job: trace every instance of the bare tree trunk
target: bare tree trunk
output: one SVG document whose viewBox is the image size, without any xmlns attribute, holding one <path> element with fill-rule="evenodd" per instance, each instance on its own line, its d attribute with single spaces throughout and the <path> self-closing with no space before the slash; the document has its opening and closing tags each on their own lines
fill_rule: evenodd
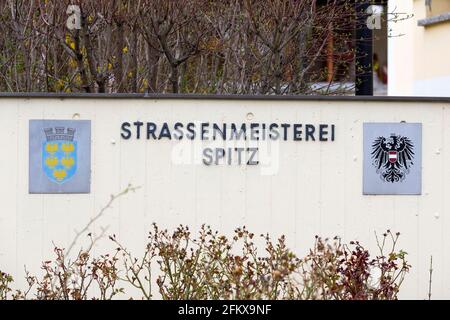
<svg viewBox="0 0 450 320">
<path fill-rule="evenodd" d="M 78 70 L 80 74 L 81 81 L 81 85 L 85 92 L 89 93 L 93 92 L 90 83 L 86 69 L 84 64 L 82 50 L 81 52 L 81 47 L 80 32 L 77 30 L 75 33 L 75 50 L 77 66 Z"/>
<path fill-rule="evenodd" d="M 147 91 L 150 92 L 157 92 L 157 83 L 158 69 L 159 53 L 151 47 L 149 43 L 147 43 L 146 48 L 147 76 L 148 86 Z"/>
<path fill-rule="evenodd" d="M 136 29 L 135 25 L 134 27 L 133 25 L 132 32 L 130 43 L 130 71 L 129 71 L 131 75 L 130 79 L 131 85 L 130 83 L 131 92 L 137 92 L 138 90 L 137 86 L 138 82 L 138 73 L 137 75 L 138 69 L 138 37 Z"/>
<path fill-rule="evenodd" d="M 178 93 L 179 91 L 179 81 L 178 83 L 179 78 L 179 74 L 178 65 L 171 64 L 171 74 L 170 79 L 172 87 L 172 93 Z"/>
<path fill-rule="evenodd" d="M 125 39 L 124 34 L 125 30 L 123 23 L 120 21 L 116 21 L 117 28 L 116 33 L 117 43 L 116 41 L 115 48 L 117 61 L 115 69 L 115 77 L 117 85 L 117 92 L 124 92 L 124 81 L 123 70 L 124 66 L 123 59 L 123 51 L 125 47 Z"/>
</svg>

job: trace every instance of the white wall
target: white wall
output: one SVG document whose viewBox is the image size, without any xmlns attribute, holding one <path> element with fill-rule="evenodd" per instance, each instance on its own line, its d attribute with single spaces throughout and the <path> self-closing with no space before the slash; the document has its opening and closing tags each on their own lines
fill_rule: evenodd
<svg viewBox="0 0 450 320">
<path fill-rule="evenodd" d="M 448 58 L 450 54 L 450 22 L 446 22 L 427 26 L 418 26 L 418 21 L 427 17 L 427 7 L 424 0 L 389 0 L 388 5 L 389 16 L 388 27 L 390 34 L 388 41 L 388 96 L 427 96 L 450 97 L 450 62 Z M 408 15 L 414 15 L 406 20 Z"/>
<path fill-rule="evenodd" d="M 433 102 L 277 101 L 215 100 L 38 99 L 2 98 L 0 102 L 0 269 L 12 274 L 23 287 L 24 264 L 33 272 L 38 272 L 41 261 L 51 258 L 52 241 L 66 247 L 74 237 L 74 230 L 83 227 L 109 199 L 110 194 L 123 190 L 129 183 L 143 187 L 135 193 L 121 198 L 94 227 L 94 232 L 107 225 L 109 234 L 115 233 L 127 247 L 136 252 L 142 248 L 152 221 L 169 228 L 181 223 L 196 227 L 206 222 L 223 232 L 230 232 L 236 227 L 244 224 L 257 233 L 269 231 L 273 235 L 286 234 L 290 245 L 303 255 L 312 245 L 316 234 L 324 236 L 340 235 L 347 241 L 354 239 L 360 240 L 375 252 L 375 231 L 381 233 L 389 228 L 402 233 L 400 247 L 409 252 L 409 260 L 413 267 L 403 288 L 401 297 L 423 299 L 427 295 L 429 257 L 434 255 L 433 298 L 450 298 L 450 220 L 449 211 L 450 193 L 450 103 Z M 250 113 L 254 114 L 252 122 L 331 123 L 336 124 L 336 141 L 330 142 L 280 141 L 280 170 L 274 175 L 261 175 L 261 166 L 234 166 L 176 165 L 171 160 L 175 141 L 120 140 L 120 126 L 122 122 L 136 120 L 173 123 L 177 121 L 246 122 Z M 69 119 L 92 119 L 92 193 L 81 195 L 46 195 L 28 194 L 28 119 Z M 423 122 L 423 194 L 419 196 L 362 196 L 362 122 L 402 122 Z M 102 253 L 111 246 L 106 238 L 97 245 L 96 253 Z"/>
<path fill-rule="evenodd" d="M 388 89 L 388 95 L 393 96 L 409 96 L 413 94 L 414 69 L 415 63 L 415 28 L 417 28 L 417 17 L 405 18 L 414 13 L 414 0 L 389 0 L 388 3 Z"/>
<path fill-rule="evenodd" d="M 444 76 L 440 77 L 437 77 L 429 79 L 418 80 L 414 81 L 414 94 L 417 96 L 433 96 L 450 97 L 450 76 Z"/>
</svg>

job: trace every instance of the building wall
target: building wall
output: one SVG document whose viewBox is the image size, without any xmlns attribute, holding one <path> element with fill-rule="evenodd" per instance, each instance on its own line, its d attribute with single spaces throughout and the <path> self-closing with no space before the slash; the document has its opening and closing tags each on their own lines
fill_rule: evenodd
<svg viewBox="0 0 450 320">
<path fill-rule="evenodd" d="M 429 260 L 433 255 L 433 298 L 450 298 L 450 218 L 449 214 L 450 198 L 450 154 L 447 147 L 450 142 L 450 102 L 418 102 L 298 101 L 215 100 L 93 99 L 46 99 L 2 98 L 0 102 L 0 191 L 1 199 L 0 222 L 0 269 L 13 275 L 19 286 L 24 287 L 24 266 L 33 273 L 39 272 L 40 262 L 52 258 L 52 242 L 66 248 L 73 238 L 108 201 L 111 195 L 120 192 L 130 183 L 142 187 L 135 192 L 119 198 L 90 231 L 98 233 L 101 227 L 108 227 L 107 234 L 115 234 L 120 241 L 137 255 L 142 250 L 152 222 L 171 229 L 180 224 L 187 224 L 195 230 L 204 222 L 225 233 L 231 233 L 235 227 L 245 225 L 256 233 L 270 232 L 274 237 L 285 233 L 289 244 L 302 256 L 313 244 L 315 234 L 327 237 L 340 236 L 346 241 L 359 240 L 376 254 L 375 231 L 379 234 L 388 229 L 401 232 L 399 247 L 408 252 L 412 269 L 404 284 L 401 297 L 423 299 L 427 297 Z M 331 142 L 281 141 L 279 145 L 279 170 L 266 172 L 262 166 L 206 166 L 202 164 L 180 164 L 176 157 L 178 146 L 176 141 L 123 140 L 120 136 L 121 122 L 135 120 L 173 123 L 177 121 L 230 122 L 330 123 L 336 125 L 336 140 Z M 90 194 L 73 194 L 45 195 L 28 193 L 28 123 L 30 119 L 90 119 L 92 123 L 92 182 Z M 362 196 L 363 122 L 401 122 L 423 122 L 423 192 L 421 196 Z M 94 253 L 99 254 L 114 248 L 106 237 L 97 243 Z"/>
<path fill-rule="evenodd" d="M 450 2 L 447 0 L 433 0 L 429 3 L 431 4 L 430 6 L 426 6 L 427 13 L 427 17 L 432 17 L 432 16 L 448 12 L 450 12 Z"/>
<path fill-rule="evenodd" d="M 388 95 L 395 96 L 409 96 L 413 94 L 414 68 L 413 68 L 415 59 L 414 50 L 414 19 L 407 19 L 394 23 L 392 19 L 400 19 L 407 14 L 411 14 L 413 11 L 414 0 L 388 0 L 388 7 L 388 82 Z M 398 13 L 397 18 L 394 13 Z"/>
<path fill-rule="evenodd" d="M 393 36 L 388 40 L 389 62 L 389 78 L 388 91 L 389 95 L 442 96 L 450 96 L 450 53 L 450 21 L 440 23 L 427 26 L 418 26 L 418 21 L 427 17 L 427 8 L 424 0 L 390 0 L 389 5 L 391 17 L 393 12 L 415 14 L 411 19 L 395 22 L 391 20 L 389 28 Z M 433 3 L 440 12 L 445 9 L 445 4 Z"/>
</svg>

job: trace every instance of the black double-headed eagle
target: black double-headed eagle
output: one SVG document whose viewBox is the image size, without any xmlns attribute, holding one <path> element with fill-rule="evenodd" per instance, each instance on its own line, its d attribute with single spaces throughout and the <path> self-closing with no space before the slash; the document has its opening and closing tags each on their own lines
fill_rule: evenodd
<svg viewBox="0 0 450 320">
<path fill-rule="evenodd" d="M 414 165 L 413 161 L 414 157 L 414 147 L 413 142 L 408 138 L 400 135 L 392 134 L 389 138 L 383 137 L 379 137 L 373 142 L 371 156 L 372 156 L 373 164 L 380 175 L 380 177 L 383 181 L 392 183 L 402 181 L 406 178 L 406 176 L 410 171 L 410 167 Z"/>
</svg>

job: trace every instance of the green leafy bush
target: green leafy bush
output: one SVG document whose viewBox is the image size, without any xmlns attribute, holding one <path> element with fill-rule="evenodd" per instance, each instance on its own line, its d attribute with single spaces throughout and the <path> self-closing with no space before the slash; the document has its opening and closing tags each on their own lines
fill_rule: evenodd
<svg viewBox="0 0 450 320">
<path fill-rule="evenodd" d="M 10 285 L 13 281 L 13 278 L 8 274 L 4 273 L 0 271 L 0 300 L 3 300 L 7 299 L 8 295 L 11 291 Z"/>
</svg>

